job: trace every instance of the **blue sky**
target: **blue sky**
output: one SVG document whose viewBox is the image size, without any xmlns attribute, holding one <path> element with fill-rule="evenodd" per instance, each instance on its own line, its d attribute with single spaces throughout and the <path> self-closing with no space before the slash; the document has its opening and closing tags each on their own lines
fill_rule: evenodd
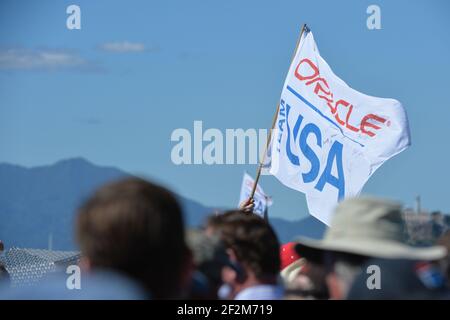
<svg viewBox="0 0 450 320">
<path fill-rule="evenodd" d="M 415 194 L 421 194 L 424 208 L 450 212 L 448 166 L 450 159 L 448 124 L 450 117 L 449 75 L 450 71 L 450 4 L 447 0 L 418 1 L 234 1 L 195 0 L 161 1 L 43 1 L 3 0 L 0 4 L 0 161 L 29 166 L 49 164 L 61 159 L 82 156 L 97 164 L 110 165 L 155 179 L 188 197 L 208 205 L 234 206 L 238 199 L 243 170 L 254 175 L 255 165 L 207 166 L 175 166 L 170 159 L 172 131 L 177 128 L 192 129 L 194 120 L 202 120 L 205 128 L 267 128 L 270 124 L 302 22 L 308 24 L 313 32 L 322 55 L 337 74 L 355 89 L 374 96 L 391 97 L 401 101 L 408 112 L 412 136 L 412 147 L 384 164 L 367 183 L 363 192 L 398 199 L 412 207 Z M 273 177 L 264 176 L 261 181 L 264 188 L 274 199 L 271 215 L 294 219 L 308 215 L 304 196 L 285 187 Z M 66 7 L 75 3 L 81 7 L 81 30 L 67 30 L 66 25 Z M 371 4 L 380 5 L 382 30 L 368 30 L 366 8 Z M 110 43 L 138 44 L 142 46 L 116 52 Z M 53 62 L 44 63 L 34 57 L 43 53 L 53 53 Z M 22 57 L 32 61 L 24 66 Z M 55 64 L 55 54 L 61 61 Z"/>
</svg>

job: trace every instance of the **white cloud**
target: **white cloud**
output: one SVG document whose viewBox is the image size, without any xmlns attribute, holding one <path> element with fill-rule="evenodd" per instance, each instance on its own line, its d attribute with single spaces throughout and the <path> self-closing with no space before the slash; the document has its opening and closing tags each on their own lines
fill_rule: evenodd
<svg viewBox="0 0 450 320">
<path fill-rule="evenodd" d="M 0 49 L 0 69 L 9 70 L 53 70 L 77 68 L 85 68 L 91 64 L 88 61 L 76 54 L 67 50 L 49 49 L 35 50 L 20 48 L 8 48 L 4 49 Z"/>
<path fill-rule="evenodd" d="M 104 43 L 99 46 L 100 49 L 104 51 L 118 53 L 138 52 L 142 52 L 147 50 L 144 44 L 135 42 L 121 41 L 123 42 L 110 42 Z"/>
</svg>

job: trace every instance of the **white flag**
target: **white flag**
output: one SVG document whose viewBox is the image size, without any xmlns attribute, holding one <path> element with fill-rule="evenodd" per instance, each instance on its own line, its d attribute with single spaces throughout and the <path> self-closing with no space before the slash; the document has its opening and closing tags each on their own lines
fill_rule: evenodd
<svg viewBox="0 0 450 320">
<path fill-rule="evenodd" d="M 282 91 L 275 129 L 272 136 L 271 145 L 270 174 L 274 175 L 285 185 L 306 194 L 309 213 L 328 225 L 334 208 L 341 199 L 358 195 L 368 179 L 385 161 L 407 148 L 410 144 L 410 137 L 406 113 L 400 102 L 396 100 L 369 96 L 350 88 L 344 81 L 337 77 L 319 53 L 312 33 L 308 29 L 304 34 L 292 63 Z"/>
<path fill-rule="evenodd" d="M 264 214 L 267 208 L 272 205 L 272 201 L 270 197 L 266 195 L 259 183 L 255 191 L 254 198 L 253 196 L 254 202 L 254 207 L 253 212 L 258 215 L 264 218 Z M 255 181 L 250 175 L 245 172 L 244 175 L 241 189 L 240 198 L 239 204 L 246 200 L 250 197 Z"/>
</svg>

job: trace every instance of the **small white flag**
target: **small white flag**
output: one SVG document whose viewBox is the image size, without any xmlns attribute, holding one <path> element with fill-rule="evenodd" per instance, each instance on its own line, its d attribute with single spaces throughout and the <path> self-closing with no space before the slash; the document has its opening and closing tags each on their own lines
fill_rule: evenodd
<svg viewBox="0 0 450 320">
<path fill-rule="evenodd" d="M 259 183 L 258 184 L 253 198 L 254 200 L 254 207 L 253 212 L 258 215 L 264 218 L 264 214 L 267 208 L 272 205 L 272 199 L 266 195 Z M 242 186 L 241 189 L 239 205 L 240 204 L 245 201 L 250 197 L 255 181 L 250 175 L 245 172 L 243 178 Z"/>
</svg>

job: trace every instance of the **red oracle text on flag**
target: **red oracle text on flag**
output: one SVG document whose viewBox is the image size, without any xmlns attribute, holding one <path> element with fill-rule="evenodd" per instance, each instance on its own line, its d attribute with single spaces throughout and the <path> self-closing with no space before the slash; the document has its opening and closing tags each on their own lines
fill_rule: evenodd
<svg viewBox="0 0 450 320">
<path fill-rule="evenodd" d="M 321 77 L 318 67 L 309 59 L 305 58 L 300 61 L 295 70 L 295 77 L 306 84 L 307 86 L 314 85 L 314 93 L 321 99 L 325 101 L 331 113 L 339 125 L 353 132 L 359 132 L 373 138 L 376 135 L 375 130 L 381 129 L 381 127 L 373 122 L 376 122 L 382 124 L 386 123 L 386 119 L 380 116 L 373 114 L 368 114 L 364 116 L 360 122 L 359 126 L 353 126 L 350 122 L 351 116 L 353 111 L 354 105 L 343 99 L 335 99 L 325 78 Z"/>
</svg>

